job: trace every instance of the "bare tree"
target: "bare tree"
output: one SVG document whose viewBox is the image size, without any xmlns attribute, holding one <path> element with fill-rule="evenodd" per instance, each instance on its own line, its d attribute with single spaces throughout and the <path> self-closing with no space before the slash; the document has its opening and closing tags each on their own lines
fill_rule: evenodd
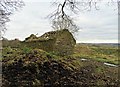
<svg viewBox="0 0 120 87">
<path fill-rule="evenodd" d="M 7 24 L 5 23 L 10 21 L 9 16 L 10 18 L 10 14 L 11 16 L 15 11 L 24 6 L 24 2 L 21 0 L 0 0 L 0 33 L 1 35 L 4 31 L 5 33 L 6 27 L 5 25 Z"/>
<path fill-rule="evenodd" d="M 98 3 L 102 2 L 100 1 L 105 1 L 103 0 L 63 0 L 63 3 L 61 0 L 60 2 L 57 0 L 52 4 L 57 6 L 57 9 L 49 15 L 50 20 L 51 18 L 52 24 L 53 29 L 58 30 L 63 29 L 67 29 L 71 32 L 74 33 L 78 31 L 79 29 L 79 27 L 75 24 L 73 18 L 69 15 L 70 11 L 69 13 L 70 10 L 73 14 L 77 14 L 79 12 L 84 11 L 88 10 L 87 11 L 91 10 L 91 8 L 96 8 L 94 9 L 99 10 L 99 6 Z M 114 0 L 116 1 L 110 0 L 106 3 L 110 4 L 111 3 L 118 2 L 119 4 L 119 0 Z"/>
</svg>

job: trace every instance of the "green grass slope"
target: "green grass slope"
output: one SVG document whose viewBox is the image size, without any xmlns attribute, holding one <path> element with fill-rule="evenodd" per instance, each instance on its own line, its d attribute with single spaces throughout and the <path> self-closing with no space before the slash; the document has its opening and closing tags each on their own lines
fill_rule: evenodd
<svg viewBox="0 0 120 87">
<path fill-rule="evenodd" d="M 112 63 L 118 65 L 118 48 L 114 47 L 93 45 L 83 44 L 77 44 L 74 50 L 74 54 L 72 55 L 67 55 L 63 57 L 55 55 L 54 53 L 49 53 L 40 49 L 34 48 L 36 49 L 32 49 L 28 47 L 20 46 L 15 47 L 9 46 L 4 46 L 3 49 L 2 68 L 2 87 L 100 87 L 119 87 L 118 70 L 119 66 L 116 67 L 112 66 L 108 66 L 103 63 L 106 62 Z M 83 60 L 83 59 L 87 59 L 88 60 Z"/>
<path fill-rule="evenodd" d="M 118 60 L 119 54 L 120 53 L 118 47 L 116 47 L 118 46 L 114 47 L 107 45 L 106 46 L 102 45 L 96 45 L 90 44 L 92 45 L 88 44 L 90 45 L 86 44 L 77 44 L 75 48 L 73 56 L 78 57 L 92 59 L 103 62 L 113 63 L 114 64 L 118 64 Z"/>
</svg>

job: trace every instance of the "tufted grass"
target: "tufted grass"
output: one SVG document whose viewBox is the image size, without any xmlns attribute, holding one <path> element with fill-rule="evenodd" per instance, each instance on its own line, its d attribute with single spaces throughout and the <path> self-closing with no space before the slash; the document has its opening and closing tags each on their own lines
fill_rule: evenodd
<svg viewBox="0 0 120 87">
<path fill-rule="evenodd" d="M 77 44 L 74 50 L 74 54 L 73 55 L 74 57 L 85 58 L 92 59 L 102 62 L 106 62 L 116 64 L 118 64 L 118 59 L 119 55 L 118 52 L 119 54 L 118 50 L 119 51 L 117 47 L 113 47 L 108 45 L 109 46 L 96 45 L 95 47 L 95 45 L 81 44 Z"/>
</svg>

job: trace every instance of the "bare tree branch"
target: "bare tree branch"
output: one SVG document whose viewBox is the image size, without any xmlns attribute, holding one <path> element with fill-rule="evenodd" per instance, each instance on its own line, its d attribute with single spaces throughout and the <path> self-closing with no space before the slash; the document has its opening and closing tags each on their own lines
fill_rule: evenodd
<svg viewBox="0 0 120 87">
<path fill-rule="evenodd" d="M 6 28 L 6 22 L 9 22 L 10 21 L 9 16 L 10 18 L 10 14 L 11 16 L 14 12 L 15 11 L 24 6 L 24 4 L 22 0 L 0 0 L 0 35 L 5 32 Z"/>
<path fill-rule="evenodd" d="M 79 13 L 77 12 L 85 11 L 89 11 L 93 8 L 97 10 L 99 10 L 98 3 L 102 2 L 100 1 L 105 1 L 103 0 L 64 0 L 63 3 L 53 2 L 57 5 L 57 9 L 48 16 L 51 20 L 52 21 L 52 25 L 53 29 L 58 30 L 63 29 L 67 29 L 73 33 L 77 32 L 79 29 L 79 28 L 74 22 L 72 17 L 71 19 L 71 15 L 70 17 L 68 13 L 67 14 L 66 8 L 70 11 L 74 13 L 75 14 Z M 116 1 L 119 2 L 119 0 L 114 1 L 112 0 L 108 1 L 110 3 L 111 1 L 111 3 L 115 2 L 116 4 Z"/>
</svg>

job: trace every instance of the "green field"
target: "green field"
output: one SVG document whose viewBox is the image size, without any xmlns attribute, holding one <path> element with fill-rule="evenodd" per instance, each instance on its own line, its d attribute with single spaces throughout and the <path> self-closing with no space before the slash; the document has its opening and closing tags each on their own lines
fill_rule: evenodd
<svg viewBox="0 0 120 87">
<path fill-rule="evenodd" d="M 102 44 L 77 44 L 75 48 L 75 50 L 73 56 L 78 57 L 92 59 L 103 62 L 113 63 L 114 64 L 118 64 L 118 56 L 120 53 L 120 52 L 117 51 L 119 51 L 118 48 L 117 44 L 116 46 L 109 44 L 106 45 Z"/>
</svg>

